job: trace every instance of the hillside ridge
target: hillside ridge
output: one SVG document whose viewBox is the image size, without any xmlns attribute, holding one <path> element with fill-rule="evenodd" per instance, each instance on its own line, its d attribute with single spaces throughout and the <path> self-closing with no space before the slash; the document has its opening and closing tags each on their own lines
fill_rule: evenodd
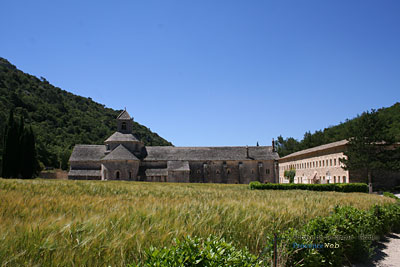
<svg viewBox="0 0 400 267">
<path fill-rule="evenodd" d="M 279 156 L 282 157 L 301 150 L 307 149 L 326 144 L 339 141 L 348 138 L 348 131 L 351 125 L 355 123 L 360 117 L 364 116 L 365 112 L 362 113 L 362 114 L 338 124 L 338 125 L 327 127 L 322 130 L 318 130 L 313 133 L 309 131 L 304 134 L 303 139 L 299 141 L 292 137 L 284 138 L 280 135 L 275 142 Z M 395 141 L 400 142 L 400 102 L 397 102 L 389 107 L 384 107 L 377 109 L 378 116 L 383 122 L 385 126 L 385 130 L 386 134 L 392 137 Z"/>
<path fill-rule="evenodd" d="M 23 116 L 26 123 L 31 124 L 37 140 L 36 145 L 39 159 L 43 166 L 57 168 L 61 166 L 64 169 L 68 168 L 68 159 L 74 145 L 78 143 L 89 144 L 103 144 L 104 140 L 116 130 L 115 119 L 122 110 L 114 110 L 94 101 L 90 97 L 86 98 L 69 92 L 51 84 L 43 77 L 38 78 L 32 75 L 23 72 L 4 58 L 0 57 L 0 156 L 2 152 L 5 126 L 7 122 L 9 112 L 12 108 L 18 117 Z M 163 146 L 172 144 L 155 133 L 145 126 L 134 121 L 133 131 L 136 136 L 148 146 L 156 145 Z"/>
</svg>

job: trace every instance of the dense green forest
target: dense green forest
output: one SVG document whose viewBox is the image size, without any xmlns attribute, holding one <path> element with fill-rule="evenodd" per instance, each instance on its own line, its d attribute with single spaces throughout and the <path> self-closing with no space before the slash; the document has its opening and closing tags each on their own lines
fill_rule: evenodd
<svg viewBox="0 0 400 267">
<path fill-rule="evenodd" d="M 16 117 L 23 117 L 26 123 L 31 125 L 36 138 L 36 145 L 38 158 L 42 165 L 48 167 L 62 167 L 66 169 L 71 151 L 75 144 L 102 144 L 104 140 L 116 130 L 115 118 L 121 111 L 108 108 L 88 98 L 75 95 L 52 85 L 45 79 L 36 77 L 22 72 L 5 59 L 0 57 L 0 155 L 2 155 L 4 143 L 4 131 L 10 109 L 14 110 Z M 162 138 L 157 134 L 152 132 L 146 127 L 134 121 L 134 134 L 147 145 L 171 145 L 171 143 Z"/>
<path fill-rule="evenodd" d="M 366 116 L 366 111 L 360 115 L 350 120 L 346 120 L 345 122 L 338 125 L 326 128 L 322 130 L 315 131 L 314 133 L 308 132 L 305 133 L 303 139 L 299 141 L 292 137 L 286 138 L 279 136 L 275 142 L 276 147 L 280 157 L 305 149 L 349 138 L 351 126 L 355 124 L 362 116 Z M 387 137 L 397 142 L 400 142 L 400 103 L 396 103 L 392 106 L 387 108 L 382 108 L 377 110 L 377 115 L 384 126 L 382 130 Z"/>
</svg>

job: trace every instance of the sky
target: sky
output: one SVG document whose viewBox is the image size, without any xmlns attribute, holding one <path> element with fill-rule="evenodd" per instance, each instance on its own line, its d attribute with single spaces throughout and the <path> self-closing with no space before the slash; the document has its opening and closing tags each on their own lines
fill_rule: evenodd
<svg viewBox="0 0 400 267">
<path fill-rule="evenodd" d="M 271 145 L 272 138 L 279 136 L 301 139 L 306 131 L 312 132 L 337 124 L 373 108 L 389 107 L 400 100 L 400 1 L 396 0 L 314 0 L 290 1 L 236 0 L 84 1 L 15 1 L 0 1 L 0 55 L 25 72 L 48 80 L 51 84 L 78 95 L 88 97 L 113 109 L 127 109 L 134 119 L 177 146 L 224 146 Z"/>
</svg>

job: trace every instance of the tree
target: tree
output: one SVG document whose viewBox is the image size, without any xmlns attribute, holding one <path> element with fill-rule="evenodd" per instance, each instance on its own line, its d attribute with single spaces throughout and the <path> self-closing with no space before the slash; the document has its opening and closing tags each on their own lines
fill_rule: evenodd
<svg viewBox="0 0 400 267">
<path fill-rule="evenodd" d="M 275 146 L 280 157 L 282 157 L 295 152 L 299 150 L 299 142 L 295 139 L 291 137 L 285 139 L 280 135 L 275 142 Z"/>
<path fill-rule="evenodd" d="M 19 136 L 19 128 L 17 124 L 14 119 L 14 113 L 11 109 L 9 116 L 8 122 L 6 126 L 4 138 L 4 144 L 2 174 L 3 178 L 18 177 L 18 167 L 19 163 L 18 158 L 19 154 L 18 150 Z"/>
<path fill-rule="evenodd" d="M 377 112 L 372 108 L 371 112 L 365 112 L 354 121 L 349 127 L 347 137 L 349 141 L 347 151 L 343 152 L 347 158 L 339 159 L 344 165 L 344 170 L 351 170 L 364 171 L 367 175 L 367 181 L 370 186 L 370 192 L 372 192 L 372 178 L 374 170 L 385 169 L 394 169 L 393 162 L 397 160 L 396 157 L 397 150 L 391 149 L 395 140 L 387 134 L 387 124 L 383 119 L 379 117 Z"/>
<path fill-rule="evenodd" d="M 23 147 L 22 152 L 23 150 L 22 157 L 22 163 L 20 171 L 22 178 L 28 179 L 31 178 L 35 177 L 38 173 L 39 169 L 39 166 L 37 158 L 35 144 L 35 140 L 33 132 L 32 127 L 29 127 L 29 129 L 26 129 L 23 133 L 23 135 L 21 139 L 21 146 Z"/>
<path fill-rule="evenodd" d="M 289 183 L 294 183 L 294 179 L 296 174 L 296 170 L 295 169 L 291 169 L 289 170 L 285 170 L 284 175 L 285 178 L 289 179 Z"/>
<path fill-rule="evenodd" d="M 17 123 L 14 119 L 14 113 L 11 109 L 5 133 L 2 169 L 2 177 L 7 178 L 33 178 L 37 173 L 39 169 L 39 165 L 37 160 L 34 135 L 31 126 L 29 129 L 24 126 L 24 121 L 21 116 L 20 123 Z"/>
</svg>

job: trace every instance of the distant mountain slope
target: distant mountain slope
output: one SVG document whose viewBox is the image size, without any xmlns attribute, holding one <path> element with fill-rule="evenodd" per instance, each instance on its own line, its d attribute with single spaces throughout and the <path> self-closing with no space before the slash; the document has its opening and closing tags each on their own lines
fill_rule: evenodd
<svg viewBox="0 0 400 267">
<path fill-rule="evenodd" d="M 52 85 L 43 78 L 39 79 L 21 71 L 5 59 L 0 57 L 0 156 L 3 147 L 4 131 L 10 109 L 14 108 L 17 116 L 23 115 L 26 122 L 31 124 L 37 139 L 38 158 L 45 166 L 58 167 L 62 164 L 65 169 L 72 147 L 76 144 L 102 144 L 104 140 L 116 130 L 115 119 L 120 111 L 108 108 L 87 98 L 75 95 Z M 146 127 L 134 122 L 134 134 L 147 145 L 163 146 L 172 144 Z"/>
<path fill-rule="evenodd" d="M 281 136 L 277 137 L 276 145 L 280 157 L 305 149 L 341 140 L 345 139 L 348 135 L 347 133 L 350 125 L 364 115 L 362 114 L 357 117 L 335 126 L 329 127 L 323 130 L 315 131 L 312 135 L 311 132 L 306 132 L 302 140 L 300 141 L 290 137 L 285 139 Z M 385 122 L 387 133 L 393 137 L 398 142 L 400 142 L 400 103 L 396 103 L 392 106 L 387 108 L 382 108 L 377 110 L 379 118 Z"/>
</svg>

